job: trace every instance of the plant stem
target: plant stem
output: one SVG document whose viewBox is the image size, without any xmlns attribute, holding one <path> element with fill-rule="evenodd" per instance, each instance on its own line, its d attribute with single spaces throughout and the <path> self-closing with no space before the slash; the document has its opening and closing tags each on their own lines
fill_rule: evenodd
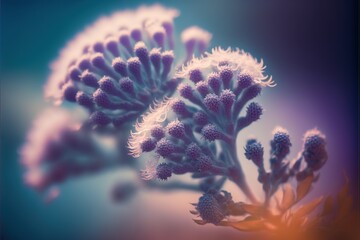
<svg viewBox="0 0 360 240">
<path fill-rule="evenodd" d="M 238 158 L 237 156 L 236 147 L 236 137 L 233 142 L 229 147 L 230 154 L 232 158 L 235 165 L 235 167 L 233 171 L 230 170 L 230 178 L 240 189 L 250 201 L 254 203 L 258 203 L 258 201 L 252 191 L 248 185 L 244 174 Z"/>
</svg>

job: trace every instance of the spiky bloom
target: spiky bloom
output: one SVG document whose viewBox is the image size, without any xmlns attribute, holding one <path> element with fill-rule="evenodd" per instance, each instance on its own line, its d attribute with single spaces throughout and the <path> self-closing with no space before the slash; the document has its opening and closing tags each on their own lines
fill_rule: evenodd
<svg viewBox="0 0 360 240">
<path fill-rule="evenodd" d="M 229 205 L 233 203 L 233 202 L 231 194 L 225 191 L 222 191 L 222 193 L 215 191 L 210 190 L 199 198 L 198 202 L 196 205 L 196 209 L 202 219 L 206 222 L 211 223 L 216 225 L 220 223 L 226 216 L 230 215 L 230 213 L 228 209 Z"/>
<path fill-rule="evenodd" d="M 173 68 L 174 62 L 178 64 L 172 51 L 174 47 L 174 19 L 180 14 L 176 9 L 166 8 L 160 5 L 143 6 L 135 10 L 121 11 L 108 16 L 102 17 L 71 40 L 61 52 L 59 57 L 51 66 L 52 72 L 45 87 L 45 97 L 51 99 L 57 104 L 61 104 L 64 100 L 75 103 L 87 109 L 90 114 L 90 124 L 103 126 L 113 123 L 114 126 L 119 127 L 134 120 L 141 115 L 154 100 L 172 95 L 179 81 L 170 77 Z"/>
<path fill-rule="evenodd" d="M 325 135 L 315 128 L 315 129 L 310 130 L 305 133 L 304 138 L 303 155 L 305 160 L 308 165 L 308 167 L 315 171 L 320 169 L 325 163 L 326 162 L 328 157 L 326 149 L 326 139 Z"/>
<path fill-rule="evenodd" d="M 271 145 L 271 152 L 275 157 L 281 161 L 290 151 L 291 144 L 290 137 L 290 136 L 287 130 L 281 127 L 276 127 L 273 131 L 273 138 L 270 143 Z"/>
<path fill-rule="evenodd" d="M 169 134 L 170 135 L 175 138 L 182 139 L 185 135 L 185 127 L 183 123 L 178 120 L 175 120 L 171 122 L 167 125 L 168 132 Z"/>
<path fill-rule="evenodd" d="M 248 160 L 252 160 L 257 166 L 261 167 L 263 163 L 263 157 L 264 151 L 262 146 L 261 143 L 251 140 L 249 141 L 248 141 L 246 146 L 245 149 L 245 155 Z"/>
<path fill-rule="evenodd" d="M 246 113 L 246 117 L 251 121 L 255 121 L 259 119 L 263 112 L 263 110 L 261 106 L 257 103 L 253 102 L 248 105 Z"/>
<path fill-rule="evenodd" d="M 220 206 L 214 197 L 210 194 L 205 194 L 199 198 L 199 201 L 196 207 L 196 208 L 200 215 L 202 219 L 210 223 L 216 224 L 220 223 L 220 221 L 224 219 L 225 216 Z"/>
<path fill-rule="evenodd" d="M 167 180 L 170 176 L 171 178 L 172 173 L 172 169 L 171 165 L 170 165 L 166 163 L 162 163 L 158 165 L 156 169 L 156 174 L 158 179 L 163 180 Z"/>
<path fill-rule="evenodd" d="M 20 152 L 21 158 L 20 160 L 25 168 L 24 180 L 26 184 L 42 192 L 59 183 L 73 176 L 94 171 L 101 168 L 106 167 L 109 163 L 103 155 L 104 154 L 101 150 L 101 143 L 96 140 L 93 135 L 84 130 L 79 129 L 80 124 L 77 121 L 71 114 L 65 111 L 57 109 L 48 109 L 41 114 L 34 122 L 33 127 L 28 133 L 27 140 Z"/>
</svg>

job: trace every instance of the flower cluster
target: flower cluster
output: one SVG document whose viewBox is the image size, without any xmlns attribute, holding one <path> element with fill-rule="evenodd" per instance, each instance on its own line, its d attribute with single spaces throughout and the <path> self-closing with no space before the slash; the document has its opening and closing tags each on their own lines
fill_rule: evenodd
<svg viewBox="0 0 360 240">
<path fill-rule="evenodd" d="M 308 225 L 317 226 L 329 211 L 324 211 L 309 225 L 310 214 L 322 201 L 322 197 L 293 211 L 296 204 L 306 196 L 319 176 L 318 172 L 328 160 L 325 136 L 316 128 L 305 133 L 303 148 L 296 159 L 287 159 L 292 145 L 288 130 L 280 127 L 275 128 L 270 145 L 269 169 L 264 162 L 264 148 L 260 142 L 252 138 L 247 141 L 244 147 L 244 157 L 253 163 L 258 172 L 258 181 L 263 187 L 264 199 L 259 201 L 248 184 L 238 156 L 236 141 L 240 131 L 261 118 L 264 108 L 258 103 L 253 101 L 262 91 L 264 87 L 275 87 L 275 83 L 264 71 L 265 67 L 263 61 L 259 61 L 243 50 L 217 47 L 205 52 L 213 35 L 195 25 L 181 32 L 182 46 L 176 46 L 174 36 L 174 19 L 180 14 L 177 10 L 155 5 L 141 7 L 136 10 L 121 11 L 106 17 L 102 17 L 71 40 L 61 52 L 59 57 L 51 66 L 52 72 L 45 86 L 45 96 L 59 106 L 63 101 L 75 103 L 89 114 L 79 121 L 75 121 L 70 113 L 59 109 L 46 110 L 35 122 L 21 151 L 21 162 L 26 170 L 24 179 L 27 184 L 42 193 L 47 192 L 46 201 L 50 201 L 59 195 L 59 190 L 53 187 L 68 178 L 113 166 L 121 159 L 131 159 L 122 155 L 126 144 L 131 156 L 135 158 L 147 156 L 146 168 L 140 172 L 143 180 L 159 179 L 163 181 L 122 182 L 113 189 L 112 196 L 115 201 L 124 202 L 134 195 L 140 187 L 154 188 L 166 191 L 177 189 L 184 189 L 203 193 L 191 213 L 200 218 L 193 220 L 199 224 L 211 223 L 215 225 L 230 226 L 242 231 L 273 230 Z M 246 197 L 245 202 L 235 202 L 229 192 L 221 190 L 227 180 L 234 182 Z M 194 184 L 173 180 L 166 182 L 174 175 L 188 174 L 199 180 Z M 352 205 L 345 188 L 338 196 L 341 206 Z M 102 132 L 110 139 L 111 144 L 101 141 Z M 340 206 L 340 221 L 346 211 Z M 324 209 L 329 208 L 331 200 L 326 200 Z M 282 202 L 275 196 L 279 191 L 282 195 Z M 127 131 L 133 123 L 134 127 L 129 136 Z M 242 220 L 231 220 L 230 217 L 242 217 Z M 290 182 L 296 182 L 296 193 Z M 288 236 L 282 239 L 294 239 Z"/>
<path fill-rule="evenodd" d="M 270 142 L 271 149 L 270 150 L 270 172 L 266 171 L 264 167 L 264 151 L 262 145 L 254 139 L 249 139 L 245 148 L 245 155 L 247 159 L 252 161 L 257 166 L 259 174 L 258 180 L 262 184 L 267 198 L 270 198 L 277 190 L 280 185 L 289 181 L 290 178 L 296 176 L 297 180 L 300 181 L 311 175 L 316 171 L 317 171 L 323 166 L 327 159 L 327 155 L 325 137 L 321 132 L 316 129 L 309 130 L 305 133 L 303 151 L 298 155 L 301 157 L 290 161 L 285 158 L 289 154 L 291 145 L 290 136 L 287 130 L 278 126 L 273 132 L 273 138 Z M 301 169 L 301 164 L 303 157 L 307 165 Z"/>
<path fill-rule="evenodd" d="M 211 38 L 211 34 L 197 27 L 190 27 L 182 33 L 182 46 L 176 46 L 174 19 L 180 15 L 178 10 L 156 4 L 151 6 L 142 6 L 135 10 L 120 11 L 100 18 L 77 35 L 62 49 L 59 56 L 51 65 L 51 73 L 45 85 L 45 98 L 50 99 L 57 107 L 64 102 L 75 103 L 77 107 L 73 112 L 81 112 L 84 108 L 87 113 L 87 117 L 77 121 L 75 128 L 66 111 L 56 108 L 41 115 L 30 132 L 27 141 L 21 151 L 21 161 L 26 169 L 25 182 L 36 189 L 43 191 L 69 177 L 80 173 L 93 171 L 125 163 L 134 168 L 134 161 L 130 162 L 125 149 L 130 127 L 142 113 L 147 110 L 156 99 L 161 99 L 172 95 L 181 79 L 173 77 L 173 72 L 177 64 L 182 64 L 185 56 L 180 54 L 177 58 L 173 52 L 185 51 L 190 55 L 200 55 L 207 47 Z M 106 143 L 102 144 L 103 133 L 105 133 Z M 95 128 L 100 131 L 91 131 Z"/>
<path fill-rule="evenodd" d="M 24 175 L 24 179 L 25 183 L 41 192 L 45 192 L 52 187 L 57 185 L 62 182 L 71 177 L 99 170 L 105 167 L 112 160 L 106 159 L 106 155 L 101 144 L 92 134 L 87 131 L 80 129 L 80 124 L 73 118 L 69 112 L 63 111 L 56 109 L 48 109 L 41 114 L 34 122 L 33 128 L 28 134 L 26 143 L 20 151 L 22 165 L 25 167 L 26 171 Z"/>
<path fill-rule="evenodd" d="M 179 14 L 178 10 L 165 8 L 159 5 L 145 6 L 133 11 L 117 12 L 110 16 L 101 18 L 92 25 L 79 34 L 61 51 L 60 56 L 52 65 L 53 71 L 45 87 L 45 97 L 54 100 L 57 105 L 64 101 L 76 103 L 90 112 L 89 122 L 97 127 L 112 124 L 117 127 L 130 123 L 143 113 L 154 100 L 172 95 L 178 83 L 179 79 L 172 78 L 171 74 L 175 62 L 181 63 L 181 59 L 176 59 L 173 50 L 175 46 L 174 42 L 174 26 L 173 21 Z M 183 38 L 188 54 L 194 54 L 196 50 L 195 46 L 189 47 L 189 42 L 202 45 L 198 49 L 199 54 L 203 53 L 212 36 L 204 30 L 189 28 L 182 33 L 187 37 Z"/>
<path fill-rule="evenodd" d="M 174 75 L 186 79 L 184 83 L 180 84 L 177 91 L 181 97 L 165 100 L 151 111 L 143 116 L 129 140 L 130 155 L 138 157 L 145 152 L 154 152 L 156 159 L 162 158 L 167 160 L 156 168 L 152 162 L 146 171 L 146 179 L 157 178 L 165 180 L 173 174 L 193 173 L 195 177 L 205 177 L 215 175 L 227 175 L 230 167 L 234 165 L 235 157 L 224 149 L 216 146 L 216 142 L 227 145 L 235 145 L 236 137 L 239 131 L 259 119 L 262 114 L 262 107 L 256 102 L 248 103 L 259 94 L 264 86 L 274 86 L 274 82 L 263 75 L 264 66 L 249 54 L 239 50 L 215 48 L 211 53 L 205 53 L 204 57 L 193 59 Z M 241 110 L 247 105 L 245 116 L 240 116 Z M 222 153 L 222 159 L 217 158 Z M 161 121 L 150 120 L 157 118 Z"/>
</svg>

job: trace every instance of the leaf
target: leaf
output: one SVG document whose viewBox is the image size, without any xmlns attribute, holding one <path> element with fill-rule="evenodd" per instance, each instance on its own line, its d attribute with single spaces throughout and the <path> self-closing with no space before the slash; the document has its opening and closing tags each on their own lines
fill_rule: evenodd
<svg viewBox="0 0 360 240">
<path fill-rule="evenodd" d="M 285 210 L 286 210 L 294 204 L 296 197 L 295 199 L 295 194 L 292 188 L 291 184 L 285 184 L 283 188 L 283 196 L 282 201 L 280 205 L 280 209 Z"/>
<path fill-rule="evenodd" d="M 241 231 L 256 231 L 264 229 L 265 225 L 264 224 L 264 220 L 242 220 L 244 221 L 234 222 L 228 222 L 228 225 L 233 227 L 233 228 L 237 229 Z"/>
<path fill-rule="evenodd" d="M 331 213 L 333 209 L 334 205 L 334 201 L 332 196 L 329 196 L 325 199 L 323 208 L 322 212 L 318 215 L 321 217 L 325 216 Z"/>
<path fill-rule="evenodd" d="M 262 216 L 266 213 L 264 207 L 260 205 L 256 205 L 248 204 L 243 203 L 242 206 L 245 212 L 246 212 L 253 216 Z"/>
<path fill-rule="evenodd" d="M 312 211 L 316 209 L 316 207 L 320 205 L 323 199 L 323 196 L 320 197 L 314 200 L 309 203 L 302 205 L 298 210 L 297 209 L 293 215 L 293 217 L 298 219 L 303 217 L 307 215 L 312 212 Z"/>
<path fill-rule="evenodd" d="M 243 203 L 239 202 L 240 203 L 230 203 L 228 206 L 228 211 L 232 214 L 230 215 L 239 216 L 246 214 L 246 212 L 243 207 Z"/>
<path fill-rule="evenodd" d="M 199 225 L 205 225 L 207 222 L 203 220 L 199 219 L 193 219 L 193 221 Z"/>
<path fill-rule="evenodd" d="M 314 177 L 313 174 L 311 174 L 303 180 L 299 182 L 298 183 L 296 192 L 297 198 L 296 200 L 299 201 L 305 197 L 309 192 L 311 188 L 311 186 L 313 182 Z"/>
<path fill-rule="evenodd" d="M 337 220 L 340 220 L 345 218 L 350 212 L 352 207 L 353 201 L 353 200 L 350 194 L 349 195 L 349 190 L 350 186 L 349 185 L 349 181 L 348 177 L 346 177 L 346 181 L 340 192 L 338 193 L 337 197 L 339 208 L 337 216 Z"/>
<path fill-rule="evenodd" d="M 345 202 L 349 192 L 349 178 L 348 180 L 347 176 L 345 181 L 346 181 L 344 185 L 340 191 L 337 196 L 339 204 L 341 205 Z"/>
</svg>

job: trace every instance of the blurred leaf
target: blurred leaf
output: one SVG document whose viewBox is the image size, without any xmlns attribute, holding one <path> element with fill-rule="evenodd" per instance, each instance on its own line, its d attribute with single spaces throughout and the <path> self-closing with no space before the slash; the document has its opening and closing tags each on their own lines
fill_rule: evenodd
<svg viewBox="0 0 360 240">
<path fill-rule="evenodd" d="M 264 229 L 265 225 L 264 224 L 264 220 L 242 220 L 244 221 L 234 222 L 228 222 L 228 225 L 233 227 L 241 231 L 256 231 Z"/>
<path fill-rule="evenodd" d="M 286 210 L 294 204 L 295 200 L 296 199 L 295 194 L 292 188 L 291 184 L 287 183 L 289 184 L 285 184 L 283 188 L 283 196 L 282 201 L 280 207 L 281 210 Z"/>
<path fill-rule="evenodd" d="M 310 220 L 308 218 L 308 221 L 306 223 L 306 228 L 308 229 L 315 228 L 319 225 L 321 221 L 321 217 L 319 216 L 317 216 Z"/>
<path fill-rule="evenodd" d="M 298 182 L 296 194 L 297 196 L 297 201 L 299 201 L 305 197 L 309 192 L 311 188 L 311 186 L 313 182 L 314 177 L 313 174 L 311 174 L 303 180 L 299 182 Z"/>
<path fill-rule="evenodd" d="M 295 212 L 293 215 L 293 218 L 298 219 L 299 219 L 305 216 L 310 213 L 314 210 L 316 209 L 316 207 L 320 205 L 323 199 L 323 196 L 320 197 L 308 203 L 303 205 L 297 210 Z"/>
<path fill-rule="evenodd" d="M 321 214 L 318 215 L 321 216 L 321 217 L 329 214 L 332 212 L 334 205 L 334 201 L 332 196 L 329 196 L 325 199 L 323 209 L 321 213 Z"/>
<path fill-rule="evenodd" d="M 243 203 L 242 206 L 245 212 L 246 212 L 253 216 L 264 216 L 266 212 L 264 206 L 260 205 L 256 205 L 248 204 Z"/>
<path fill-rule="evenodd" d="M 243 203 L 239 202 L 241 203 L 230 203 L 228 206 L 228 211 L 229 211 L 231 215 L 238 216 L 240 216 L 246 214 L 246 212 L 243 207 Z"/>
<path fill-rule="evenodd" d="M 349 181 L 348 177 L 346 177 L 346 181 L 340 192 L 338 193 L 337 197 L 339 206 L 339 210 L 337 215 L 337 219 L 338 221 L 343 219 L 350 213 L 352 206 L 353 200 L 350 194 L 349 193 Z"/>
<path fill-rule="evenodd" d="M 199 225 L 205 225 L 207 222 L 203 220 L 199 219 L 193 219 L 193 221 Z"/>
<path fill-rule="evenodd" d="M 339 204 L 342 205 L 343 202 L 347 200 L 346 199 L 349 194 L 348 195 L 349 191 L 349 180 L 346 176 L 346 181 L 344 185 L 340 191 L 337 196 Z"/>
</svg>

